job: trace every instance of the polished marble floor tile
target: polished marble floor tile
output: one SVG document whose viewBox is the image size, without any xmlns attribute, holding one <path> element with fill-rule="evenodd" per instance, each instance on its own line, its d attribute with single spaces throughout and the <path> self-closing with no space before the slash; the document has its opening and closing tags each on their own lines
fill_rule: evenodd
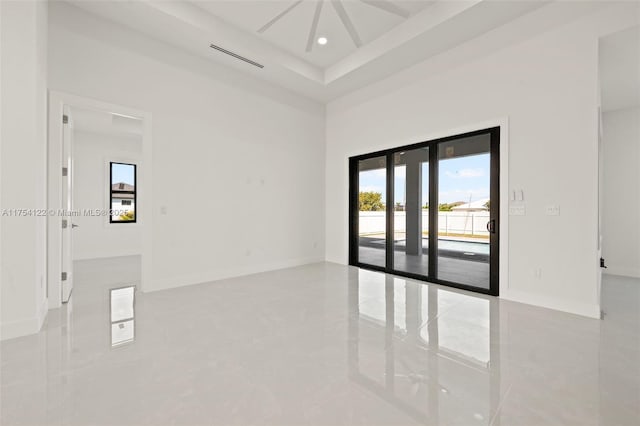
<svg viewBox="0 0 640 426">
<path fill-rule="evenodd" d="M 640 425 L 640 280 L 606 276 L 603 288 L 604 321 L 595 320 L 336 264 L 322 263 L 147 294 L 129 288 L 139 282 L 139 257 L 78 262 L 72 302 L 50 313 L 40 334 L 1 342 L 1 425 L 245 425 L 250 424 L 295 425 Z"/>
</svg>

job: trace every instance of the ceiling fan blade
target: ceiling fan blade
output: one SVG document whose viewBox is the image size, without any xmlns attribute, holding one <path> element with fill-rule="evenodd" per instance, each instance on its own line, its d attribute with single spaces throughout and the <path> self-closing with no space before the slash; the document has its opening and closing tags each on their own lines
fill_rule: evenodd
<svg viewBox="0 0 640 426">
<path fill-rule="evenodd" d="M 385 11 L 389 13 L 397 15 L 402 17 L 406 19 L 410 16 L 410 12 L 395 4 L 387 0 L 361 0 L 361 2 Z"/>
<path fill-rule="evenodd" d="M 335 10 L 349 34 L 356 47 L 362 47 L 362 42 L 356 29 L 348 15 L 343 5 L 340 0 L 332 0 L 332 4 Z"/>
<path fill-rule="evenodd" d="M 275 23 L 300 4 L 304 0 L 297 0 L 276 16 L 264 25 L 264 26 L 257 30 L 258 33 L 262 33 L 266 31 L 268 29 Z"/>
<path fill-rule="evenodd" d="M 309 34 L 306 48 L 306 52 L 311 52 L 313 47 L 317 32 L 317 28 L 321 11 L 323 4 L 323 0 L 317 0 L 314 14 L 312 23 Z"/>
</svg>

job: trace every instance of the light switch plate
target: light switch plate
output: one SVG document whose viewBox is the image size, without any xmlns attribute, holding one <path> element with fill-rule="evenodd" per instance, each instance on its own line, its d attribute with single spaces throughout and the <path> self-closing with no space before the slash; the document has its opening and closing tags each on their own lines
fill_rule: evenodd
<svg viewBox="0 0 640 426">
<path fill-rule="evenodd" d="M 512 216 L 522 216 L 526 215 L 526 211 L 525 206 L 524 204 L 520 204 L 516 205 L 510 205 L 509 208 L 509 215 Z"/>
<path fill-rule="evenodd" d="M 547 205 L 545 211 L 546 215 L 551 216 L 559 216 L 560 214 L 560 207 L 557 205 Z"/>
</svg>

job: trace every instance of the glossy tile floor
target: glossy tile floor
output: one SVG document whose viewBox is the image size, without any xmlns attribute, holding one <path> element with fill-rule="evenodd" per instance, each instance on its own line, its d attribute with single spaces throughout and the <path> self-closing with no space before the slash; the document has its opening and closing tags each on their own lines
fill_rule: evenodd
<svg viewBox="0 0 640 426">
<path fill-rule="evenodd" d="M 120 259 L 111 261 L 82 263 L 76 269 L 76 285 L 70 306 L 51 312 L 40 334 L 2 342 L 1 424 L 150 425 L 268 424 L 273 425 L 413 425 L 637 425 L 640 421 L 640 281 L 607 276 L 603 291 L 604 322 L 329 263 L 311 265 L 172 290 L 135 295 L 135 306 L 128 290 L 111 293 L 109 289 L 135 283 L 138 270 L 134 260 Z"/>
</svg>

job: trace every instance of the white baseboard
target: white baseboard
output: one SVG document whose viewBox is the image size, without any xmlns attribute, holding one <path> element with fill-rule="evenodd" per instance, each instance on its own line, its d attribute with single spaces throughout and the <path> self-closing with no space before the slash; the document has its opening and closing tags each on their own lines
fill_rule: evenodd
<svg viewBox="0 0 640 426">
<path fill-rule="evenodd" d="M 0 340 L 2 341 L 15 338 L 37 333 L 40 331 L 48 312 L 48 301 L 46 298 L 39 307 L 35 317 L 32 317 L 10 322 L 2 323 L 0 329 Z"/>
<path fill-rule="evenodd" d="M 328 262 L 334 263 L 342 265 L 348 265 L 348 260 L 347 260 L 340 258 L 336 258 L 331 256 L 327 256 L 325 260 Z"/>
<path fill-rule="evenodd" d="M 128 251 L 124 250 L 125 251 L 120 251 L 116 253 L 106 252 L 90 253 L 86 253 L 82 255 L 74 257 L 72 260 L 75 261 L 79 261 L 88 260 L 109 258 L 120 257 L 137 256 L 141 256 L 142 254 L 141 250 L 132 250 Z"/>
<path fill-rule="evenodd" d="M 233 268 L 222 270 L 214 270 L 196 274 L 191 274 L 153 280 L 151 288 L 143 288 L 143 292 L 150 292 L 169 289 L 221 280 L 259 273 L 305 265 L 313 263 L 324 262 L 324 258 L 320 256 L 313 257 L 294 259 L 247 266 L 238 268 Z"/>
<path fill-rule="evenodd" d="M 36 333 L 39 331 L 39 318 L 34 317 L 11 322 L 2 323 L 1 327 L 0 338 L 2 341 L 15 338 L 24 336 Z"/>
<path fill-rule="evenodd" d="M 607 269 L 604 269 L 603 273 L 607 275 L 614 275 L 635 278 L 640 278 L 640 268 L 636 267 L 628 267 L 612 265 L 607 265 Z"/>
<path fill-rule="evenodd" d="M 560 311 L 598 319 L 601 317 L 600 305 L 593 305 L 578 303 L 550 298 L 545 296 L 535 295 L 528 293 L 515 290 L 506 290 L 502 287 L 507 285 L 506 277 L 501 274 L 500 279 L 501 287 L 499 299 L 502 299 Z M 348 264 L 341 259 L 329 258 L 325 261 L 344 265 Z M 610 267 L 607 271 L 611 271 Z"/>
<path fill-rule="evenodd" d="M 39 307 L 37 314 L 37 330 L 36 332 L 40 331 L 48 313 L 48 300 L 49 299 L 45 298 L 42 303 Z"/>
<path fill-rule="evenodd" d="M 592 305 L 563 300 L 554 299 L 544 296 L 527 293 L 515 290 L 509 290 L 505 291 L 502 291 L 499 297 L 501 299 L 537 306 L 574 314 L 596 319 L 600 319 L 601 314 L 600 305 Z"/>
<path fill-rule="evenodd" d="M 34 317 L 15 321 L 2 323 L 0 331 L 0 339 L 2 341 L 19 337 L 31 334 L 36 333 L 38 328 L 38 319 Z"/>
</svg>

